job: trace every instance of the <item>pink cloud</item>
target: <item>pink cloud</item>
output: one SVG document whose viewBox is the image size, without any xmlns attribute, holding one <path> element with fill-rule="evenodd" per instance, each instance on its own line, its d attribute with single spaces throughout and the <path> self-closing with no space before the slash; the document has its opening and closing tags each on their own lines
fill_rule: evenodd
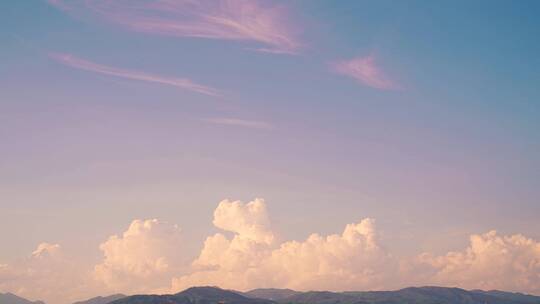
<svg viewBox="0 0 540 304">
<path fill-rule="evenodd" d="M 70 54 L 53 53 L 48 55 L 55 60 L 70 67 L 98 73 L 108 75 L 124 78 L 162 84 L 180 88 L 211 96 L 220 96 L 219 92 L 215 89 L 196 83 L 186 78 L 177 78 L 161 76 L 152 74 L 148 74 L 143 72 L 117 68 L 88 61 L 74 56 Z"/>
<path fill-rule="evenodd" d="M 362 84 L 375 88 L 385 90 L 392 90 L 399 89 L 399 85 L 389 79 L 376 63 L 376 58 L 372 55 L 365 57 L 359 57 L 349 60 L 341 61 L 337 62 L 332 65 L 334 71 L 336 72 L 353 78 Z"/>
<path fill-rule="evenodd" d="M 205 1 L 183 0 L 156 0 L 148 2 L 134 1 L 120 1 L 92 0 L 80 2 L 76 5 L 62 0 L 49 0 L 49 3 L 65 11 L 72 11 L 76 9 L 80 12 L 91 11 L 108 21 L 117 24 L 134 31 L 160 35 L 183 37 L 196 37 L 201 38 L 256 42 L 265 46 L 257 49 L 262 52 L 296 54 L 301 46 L 296 37 L 298 32 L 287 18 L 288 12 L 284 6 L 271 5 L 267 2 L 255 0 L 223 0 Z"/>
</svg>

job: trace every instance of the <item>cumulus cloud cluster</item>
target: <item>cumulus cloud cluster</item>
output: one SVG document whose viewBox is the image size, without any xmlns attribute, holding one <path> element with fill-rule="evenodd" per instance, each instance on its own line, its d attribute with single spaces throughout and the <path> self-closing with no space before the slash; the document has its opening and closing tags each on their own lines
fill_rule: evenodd
<svg viewBox="0 0 540 304">
<path fill-rule="evenodd" d="M 283 287 L 301 289 L 328 289 L 373 288 L 382 282 L 390 258 L 378 244 L 373 219 L 365 219 L 356 224 L 347 225 L 342 234 L 324 236 L 313 234 L 303 241 L 289 241 L 273 245 L 273 234 L 266 230 L 267 217 L 263 202 L 259 199 L 245 205 L 239 202 L 222 201 L 215 214 L 214 223 L 217 227 L 236 232 L 231 240 L 219 233 L 207 239 L 200 256 L 194 261 L 194 271 L 188 275 L 175 278 L 172 285 L 172 291 L 180 290 L 193 285 L 208 284 L 221 286 L 227 288 L 243 290 L 260 287 Z M 234 227 L 223 224 L 222 219 L 227 223 L 239 223 Z"/>
<path fill-rule="evenodd" d="M 342 233 L 325 236 L 317 234 L 312 234 L 304 242 L 292 241 L 283 243 L 280 247 L 272 252 L 270 258 L 266 261 L 268 270 L 267 275 L 277 274 L 271 285 L 287 286 L 291 288 L 316 290 L 325 289 L 339 290 L 364 289 L 373 289 L 380 288 L 388 273 L 387 268 L 393 263 L 390 256 L 380 245 L 377 238 L 374 220 L 367 218 L 355 224 L 350 224 L 345 227 Z"/>
<path fill-rule="evenodd" d="M 330 289 L 337 290 L 382 288 L 385 280 L 389 279 L 389 271 L 394 263 L 391 257 L 379 244 L 373 219 L 366 218 L 355 224 L 348 224 L 341 233 L 324 236 L 315 233 L 302 241 L 287 241 L 280 244 L 274 244 L 274 235 L 268 228 L 268 218 L 264 204 L 261 198 L 247 204 L 225 201 L 221 202 L 214 215 L 214 224 L 219 228 L 234 232 L 234 236 L 230 239 L 219 233 L 207 239 L 200 255 L 193 263 L 193 273 L 173 279 L 172 292 L 195 285 L 208 284 L 243 290 L 260 287 L 279 287 L 299 289 Z"/>
<path fill-rule="evenodd" d="M 43 243 L 28 257 L 15 263 L 0 265 L 0 290 L 9 291 L 33 298 L 41 298 L 53 303 L 59 299 L 63 302 L 84 296 L 91 291 L 95 294 L 115 292 L 132 293 L 172 293 L 194 285 L 215 285 L 225 288 L 244 290 L 260 287 L 290 288 L 300 290 L 352 290 L 383 289 L 432 284 L 470 288 L 514 290 L 540 294 L 540 242 L 521 235 L 501 236 L 494 231 L 470 237 L 470 245 L 462 250 L 440 255 L 421 253 L 413 257 L 402 257 L 389 253 L 379 239 L 375 220 L 366 218 L 345 226 L 341 233 L 328 235 L 312 234 L 302 241 L 279 241 L 272 228 L 264 199 L 256 199 L 248 203 L 226 200 L 219 203 L 214 213 L 213 225 L 223 231 L 207 237 L 198 256 L 191 258 L 183 254 L 184 243 L 178 226 L 155 220 L 134 220 L 122 234 L 113 235 L 99 246 L 104 258 L 96 265 L 85 268 L 65 256 L 60 245 Z"/>
</svg>

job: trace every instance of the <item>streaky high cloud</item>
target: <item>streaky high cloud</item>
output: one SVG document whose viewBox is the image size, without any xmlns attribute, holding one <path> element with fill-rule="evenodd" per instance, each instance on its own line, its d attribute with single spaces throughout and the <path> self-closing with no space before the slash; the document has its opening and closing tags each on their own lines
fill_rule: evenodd
<svg viewBox="0 0 540 304">
<path fill-rule="evenodd" d="M 440 284 L 448 286 L 458 286 L 470 289 L 479 289 L 490 290 L 494 289 L 519 291 L 540 294 L 540 242 L 534 240 L 519 234 L 507 236 L 498 235 L 496 231 L 491 231 L 486 233 L 471 235 L 469 246 L 462 251 L 455 251 L 439 256 L 429 253 L 425 253 L 418 256 L 411 270 L 414 273 L 423 275 L 422 281 L 432 284 Z"/>
<path fill-rule="evenodd" d="M 110 291 L 120 291 L 129 293 L 148 292 L 165 285 L 173 274 L 179 273 L 182 269 L 185 258 L 182 253 L 182 243 L 181 232 L 179 226 L 164 223 L 152 218 L 152 220 L 134 220 L 122 235 L 114 235 L 99 246 L 104 256 L 104 260 L 99 264 L 95 266 L 94 275 L 97 280 L 104 283 Z"/>
<path fill-rule="evenodd" d="M 187 90 L 193 91 L 202 94 L 213 96 L 219 96 L 220 94 L 218 90 L 204 85 L 198 84 L 186 78 L 180 78 L 168 77 L 136 71 L 103 65 L 79 58 L 71 54 L 56 53 L 52 53 L 48 55 L 55 60 L 70 67 L 98 73 L 108 75 L 124 78 L 142 81 L 162 84 L 176 87 Z"/>
<path fill-rule="evenodd" d="M 75 4 L 59 0 L 55 0 L 50 3 L 68 12 L 79 10 L 91 11 L 108 21 L 134 31 L 160 35 L 243 41 L 253 41 L 263 46 L 256 49 L 263 52 L 294 54 L 299 51 L 301 44 L 298 40 L 298 28 L 290 21 L 288 9 L 282 5 L 272 5 L 269 1 L 249 0 L 224 0 L 202 1 L 180 0 L 173 1 L 167 0 L 143 1 L 117 1 L 95 0 L 79 2 Z"/>
<path fill-rule="evenodd" d="M 67 2 L 63 0 L 47 0 L 48 3 L 62 10 L 67 11 L 71 10 L 71 8 L 70 3 Z"/>
<path fill-rule="evenodd" d="M 395 90 L 400 88 L 400 86 L 388 78 L 382 70 L 377 64 L 376 59 L 374 55 L 363 57 L 359 57 L 348 60 L 338 61 L 331 64 L 332 69 L 336 72 L 353 78 L 360 83 L 364 85 L 383 90 Z"/>
<path fill-rule="evenodd" d="M 209 119 L 204 119 L 204 121 L 212 124 L 221 125 L 235 126 L 249 128 L 260 129 L 264 129 L 268 130 L 273 128 L 274 127 L 270 124 L 266 122 L 262 121 L 257 121 L 240 119 L 232 118 L 207 118 Z"/>
</svg>

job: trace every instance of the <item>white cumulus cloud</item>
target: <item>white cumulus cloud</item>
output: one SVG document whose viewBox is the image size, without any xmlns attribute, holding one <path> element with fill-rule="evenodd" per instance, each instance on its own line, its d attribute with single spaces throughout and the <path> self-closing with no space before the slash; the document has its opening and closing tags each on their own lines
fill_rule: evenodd
<svg viewBox="0 0 540 304">
<path fill-rule="evenodd" d="M 273 285 L 302 290 L 314 290 L 329 289 L 333 290 L 376 289 L 381 287 L 390 278 L 389 274 L 395 270 L 397 265 L 390 255 L 380 246 L 377 237 L 374 220 L 367 218 L 356 224 L 350 224 L 346 226 L 342 234 L 335 234 L 324 236 L 314 233 L 303 242 L 291 241 L 283 243 L 278 249 L 272 251 L 270 258 L 265 261 L 266 274 L 274 279 Z"/>
<path fill-rule="evenodd" d="M 178 226 L 161 222 L 156 219 L 150 220 L 134 220 L 126 231 L 121 235 L 113 235 L 105 242 L 101 244 L 100 248 L 105 258 L 100 264 L 96 265 L 94 273 L 96 278 L 112 290 L 126 292 L 146 292 L 162 286 L 165 282 L 169 280 L 172 273 L 177 273 L 181 271 L 183 258 L 182 253 L 182 243 L 180 230 Z"/>
<path fill-rule="evenodd" d="M 462 251 L 455 251 L 439 256 L 428 253 L 423 253 L 416 258 L 416 265 L 411 269 L 415 272 L 423 274 L 422 280 L 426 281 L 432 284 L 439 284 L 449 286 L 457 286 L 472 289 L 482 289 L 489 290 L 494 289 L 520 291 L 540 294 L 540 242 L 534 240 L 519 234 L 508 236 L 498 235 L 496 231 L 491 231 L 484 234 L 470 236 L 470 245 Z"/>
<path fill-rule="evenodd" d="M 257 199 L 247 204 L 239 202 L 222 201 L 214 213 L 214 226 L 236 233 L 231 239 L 220 233 L 207 238 L 200 255 L 193 263 L 193 273 L 173 279 L 172 288 L 174 292 L 193 285 L 209 284 L 229 288 L 243 290 L 260 287 L 275 287 L 305 289 L 326 289 L 371 288 L 379 286 L 387 276 L 389 268 L 397 265 L 378 243 L 373 219 L 365 219 L 356 224 L 347 225 L 342 234 L 323 236 L 314 233 L 304 241 L 291 241 L 280 244 L 273 244 L 274 235 L 269 229 L 269 222 L 264 201 Z"/>
<path fill-rule="evenodd" d="M 0 265 L 0 291 L 10 292 L 29 299 L 40 299 L 50 303 L 58 303 L 60 298 L 64 302 L 72 302 L 80 298 L 93 295 L 96 291 L 91 279 L 90 273 L 77 261 L 72 258 L 65 255 L 60 245 L 47 243 L 41 243 L 37 247 L 29 256 L 17 260 L 8 264 Z"/>
<path fill-rule="evenodd" d="M 218 228 L 236 233 L 238 237 L 247 239 L 262 243 L 271 244 L 274 239 L 274 235 L 270 228 L 270 223 L 264 200 L 258 198 L 253 201 L 245 204 L 239 201 L 233 201 L 225 200 L 221 201 L 215 210 L 213 224 Z"/>
</svg>

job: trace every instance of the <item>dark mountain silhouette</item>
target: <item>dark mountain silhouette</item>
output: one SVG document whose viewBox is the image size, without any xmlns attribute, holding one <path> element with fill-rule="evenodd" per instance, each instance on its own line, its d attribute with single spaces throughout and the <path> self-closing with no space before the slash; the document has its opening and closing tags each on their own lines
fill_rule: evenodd
<svg viewBox="0 0 540 304">
<path fill-rule="evenodd" d="M 131 296 L 111 302 L 111 304 L 274 304 L 276 303 L 269 300 L 263 299 L 250 298 L 242 295 L 238 292 L 225 290 L 215 287 L 193 287 L 174 295 L 139 295 Z"/>
<path fill-rule="evenodd" d="M 521 303 L 538 303 L 538 301 L 539 297 L 520 293 L 507 292 L 495 290 L 487 291 L 477 290 L 473 290 L 472 292 L 490 295 L 495 296 L 499 298 L 504 299 L 511 301 L 518 301 Z"/>
<path fill-rule="evenodd" d="M 244 293 L 222 289 L 215 287 L 193 287 L 173 295 L 142 295 L 126 296 L 118 294 L 106 297 L 99 297 L 75 303 L 73 304 L 540 304 L 540 296 L 535 296 L 494 290 L 490 291 L 473 290 L 469 291 L 458 288 L 432 287 L 413 287 L 392 291 L 339 292 L 318 291 L 300 292 L 288 289 L 257 289 Z M 33 302 L 8 293 L 0 295 L 0 304 L 46 304 L 40 301 Z"/>
<path fill-rule="evenodd" d="M 299 292 L 287 289 L 257 289 L 244 293 L 211 287 L 193 287 L 174 295 L 141 295 L 126 297 L 112 302 L 109 304 L 540 304 L 540 297 L 528 295 L 498 291 L 485 291 L 475 290 L 469 291 L 457 288 L 433 287 L 412 287 L 394 291 L 341 292 L 316 291 L 306 292 Z"/>
<path fill-rule="evenodd" d="M 17 296 L 11 293 L 3 293 L 5 294 L 0 293 L 0 304 L 44 304 L 44 302 L 40 301 L 31 301 Z"/>
<path fill-rule="evenodd" d="M 266 299 L 270 300 L 277 301 L 287 298 L 300 293 L 300 292 L 289 289 L 262 288 L 256 289 L 243 293 L 243 295 L 252 298 L 257 298 Z"/>
<path fill-rule="evenodd" d="M 294 295 L 278 301 L 281 304 L 384 304 L 540 304 L 540 297 L 527 295 L 493 291 L 488 292 L 482 291 L 469 291 L 458 288 L 432 287 L 412 287 L 394 291 L 343 292 L 337 293 L 324 291 L 320 292 L 307 292 Z"/>
<path fill-rule="evenodd" d="M 102 297 L 100 296 L 83 301 L 79 301 L 72 304 L 107 304 L 116 300 L 121 299 L 126 297 L 126 295 L 120 294 L 115 294 L 110 296 Z"/>
</svg>

